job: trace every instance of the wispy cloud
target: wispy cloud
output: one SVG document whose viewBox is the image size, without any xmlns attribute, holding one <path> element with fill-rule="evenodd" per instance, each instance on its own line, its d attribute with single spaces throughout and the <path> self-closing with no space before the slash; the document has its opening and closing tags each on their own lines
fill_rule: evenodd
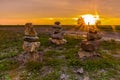
<svg viewBox="0 0 120 80">
<path fill-rule="evenodd" d="M 96 7 L 98 11 L 104 14 L 109 14 L 114 13 L 115 17 L 120 12 L 119 5 L 120 1 L 118 0 L 62 0 L 64 1 L 58 0 L 0 0 L 0 9 L 3 14 L 6 13 L 5 15 L 7 14 L 9 15 L 14 14 L 18 15 L 17 14 L 21 15 L 24 14 L 35 14 L 40 16 L 41 14 L 41 18 L 43 16 L 52 16 L 56 15 L 58 16 L 62 16 L 66 15 L 66 14 L 70 16 L 71 15 L 74 13 L 80 13 L 78 14 L 85 12 L 83 13 L 88 12 L 94 12 L 94 11 Z"/>
<path fill-rule="evenodd" d="M 93 14 L 97 11 L 100 15 L 104 16 L 120 18 L 120 13 L 119 15 L 120 11 L 119 7 L 120 0 L 0 0 L 0 18 L 7 18 L 12 19 L 10 18 L 14 19 L 18 18 L 22 19 L 31 18 L 36 18 L 53 17 L 72 17 L 83 14 L 88 13 L 93 13 Z"/>
</svg>

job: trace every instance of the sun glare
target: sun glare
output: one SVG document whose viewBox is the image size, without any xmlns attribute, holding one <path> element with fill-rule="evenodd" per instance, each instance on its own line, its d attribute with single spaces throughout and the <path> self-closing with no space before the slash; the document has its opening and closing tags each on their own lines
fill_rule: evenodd
<svg viewBox="0 0 120 80">
<path fill-rule="evenodd" d="M 82 19 L 83 18 L 86 25 L 94 25 L 97 21 L 98 19 L 99 21 L 99 15 L 95 15 L 87 14 L 86 15 L 82 15 Z"/>
</svg>

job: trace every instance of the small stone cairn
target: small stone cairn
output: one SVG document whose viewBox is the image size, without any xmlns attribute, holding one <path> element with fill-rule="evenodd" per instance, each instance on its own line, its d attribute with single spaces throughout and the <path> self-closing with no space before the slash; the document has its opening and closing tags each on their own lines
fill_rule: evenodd
<svg viewBox="0 0 120 80">
<path fill-rule="evenodd" d="M 54 44 L 58 45 L 62 45 L 68 42 L 67 41 L 67 40 L 64 39 L 64 33 L 62 32 L 62 28 L 60 24 L 60 22 L 55 22 L 52 28 L 53 32 L 52 30 L 51 38 L 49 38 L 49 41 Z"/>
<path fill-rule="evenodd" d="M 95 30 L 95 28 L 91 26 L 90 25 L 89 30 L 87 34 L 87 39 L 82 41 L 81 44 L 81 48 L 83 49 L 79 52 L 78 53 L 79 57 L 82 58 L 87 57 L 100 56 L 97 52 L 96 54 L 96 51 L 99 47 L 101 37 L 102 38 L 100 34 L 96 28 Z"/>
</svg>

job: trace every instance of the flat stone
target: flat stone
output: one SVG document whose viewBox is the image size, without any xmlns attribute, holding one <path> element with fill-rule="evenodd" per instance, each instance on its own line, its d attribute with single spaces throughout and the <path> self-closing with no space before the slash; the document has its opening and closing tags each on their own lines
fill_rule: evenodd
<svg viewBox="0 0 120 80">
<path fill-rule="evenodd" d="M 60 45 L 65 44 L 67 41 L 64 39 L 54 39 L 50 38 L 50 40 L 49 38 L 50 42 L 54 43 L 52 44 Z"/>
<path fill-rule="evenodd" d="M 84 79 L 82 80 L 90 80 L 88 76 L 84 76 Z"/>
<path fill-rule="evenodd" d="M 36 52 L 40 45 L 40 42 L 30 42 L 24 41 L 23 46 L 24 51 L 29 52 Z"/>
<path fill-rule="evenodd" d="M 79 58 L 82 59 L 86 57 L 90 57 L 91 55 L 91 53 L 90 52 L 80 51 L 78 53 Z"/>
<path fill-rule="evenodd" d="M 80 58 L 86 57 L 84 56 L 86 55 L 82 52 L 78 52 L 79 59 Z"/>
</svg>

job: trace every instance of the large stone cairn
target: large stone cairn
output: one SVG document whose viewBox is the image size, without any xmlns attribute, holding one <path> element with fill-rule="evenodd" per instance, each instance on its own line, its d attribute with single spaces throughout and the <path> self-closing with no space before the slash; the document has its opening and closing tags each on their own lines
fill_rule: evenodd
<svg viewBox="0 0 120 80">
<path fill-rule="evenodd" d="M 93 28 L 95 27 L 90 26 L 89 31 L 87 34 L 87 40 L 83 40 L 81 43 L 81 45 L 82 51 L 78 53 L 80 58 L 86 57 L 99 56 L 101 56 L 97 53 L 96 52 L 96 51 L 99 47 L 101 36 L 97 29 Z"/>
<path fill-rule="evenodd" d="M 24 39 L 23 47 L 24 51 L 24 62 L 29 61 L 39 61 L 40 59 L 40 53 L 38 51 L 39 45 L 40 47 L 39 36 L 38 38 L 37 33 L 33 27 L 32 23 L 26 23 L 25 26 L 25 35 L 23 39 Z"/>
<path fill-rule="evenodd" d="M 53 32 L 52 30 L 51 38 L 49 38 L 50 42 L 54 43 L 52 44 L 60 45 L 65 44 L 67 42 L 64 38 L 64 33 L 62 32 L 62 28 L 60 24 L 60 22 L 55 22 L 52 28 Z"/>
</svg>

